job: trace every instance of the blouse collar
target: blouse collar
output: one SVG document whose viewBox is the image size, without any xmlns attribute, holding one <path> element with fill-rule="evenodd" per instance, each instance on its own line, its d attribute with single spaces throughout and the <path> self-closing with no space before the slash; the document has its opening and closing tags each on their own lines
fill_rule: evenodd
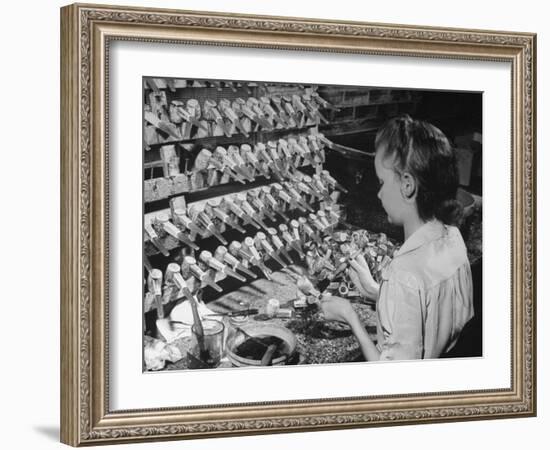
<svg viewBox="0 0 550 450">
<path fill-rule="evenodd" d="M 393 257 L 399 256 L 412 251 L 431 241 L 438 239 L 445 233 L 445 225 L 441 222 L 435 219 L 433 219 L 425 223 L 412 234 L 404 243 L 399 250 L 398 249 Z"/>
</svg>

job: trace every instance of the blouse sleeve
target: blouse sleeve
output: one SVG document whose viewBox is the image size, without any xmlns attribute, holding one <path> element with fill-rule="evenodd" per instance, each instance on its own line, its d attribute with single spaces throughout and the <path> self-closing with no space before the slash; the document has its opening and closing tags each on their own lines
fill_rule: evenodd
<svg viewBox="0 0 550 450">
<path fill-rule="evenodd" d="M 384 339 L 380 344 L 380 360 L 395 360 L 418 359 L 422 358 L 423 352 L 423 317 L 421 298 L 421 291 L 410 287 L 394 280 L 386 280 L 381 287 L 379 305 L 379 318 L 381 329 Z"/>
</svg>

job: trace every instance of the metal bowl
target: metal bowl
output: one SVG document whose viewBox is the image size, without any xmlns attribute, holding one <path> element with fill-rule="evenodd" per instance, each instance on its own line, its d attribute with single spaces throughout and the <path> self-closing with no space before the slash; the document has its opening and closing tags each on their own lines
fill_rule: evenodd
<svg viewBox="0 0 550 450">
<path fill-rule="evenodd" d="M 251 359 L 240 356 L 236 353 L 236 349 L 246 340 L 251 338 L 257 338 L 269 336 L 273 336 L 279 338 L 284 342 L 285 348 L 284 354 L 272 360 L 271 365 L 284 365 L 294 353 L 296 349 L 297 341 L 295 335 L 285 327 L 273 325 L 246 324 L 241 327 L 240 330 L 236 330 L 227 340 L 226 345 L 226 353 L 228 358 L 234 366 L 241 367 L 261 366 L 261 359 Z"/>
</svg>

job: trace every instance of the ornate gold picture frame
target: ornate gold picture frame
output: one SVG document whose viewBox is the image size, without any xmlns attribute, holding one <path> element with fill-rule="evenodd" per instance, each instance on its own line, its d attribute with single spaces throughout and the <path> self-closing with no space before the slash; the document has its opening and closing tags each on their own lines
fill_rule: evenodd
<svg viewBox="0 0 550 450">
<path fill-rule="evenodd" d="M 527 33 L 439 28 L 218 13 L 75 4 L 61 8 L 61 441 L 74 446 L 159 440 L 322 430 L 375 426 L 532 416 L 536 414 L 536 83 L 536 35 Z M 511 131 L 511 184 L 497 188 L 511 191 L 510 233 L 511 251 L 511 300 L 502 303 L 504 308 L 510 307 L 510 386 L 485 389 L 299 400 L 269 401 L 199 406 L 158 407 L 115 411 L 110 405 L 109 335 L 109 187 L 113 173 L 109 173 L 109 90 L 110 46 L 117 41 L 289 50 L 467 61 L 472 64 L 482 61 L 505 62 L 511 66 L 511 118 L 500 126 Z"/>
</svg>

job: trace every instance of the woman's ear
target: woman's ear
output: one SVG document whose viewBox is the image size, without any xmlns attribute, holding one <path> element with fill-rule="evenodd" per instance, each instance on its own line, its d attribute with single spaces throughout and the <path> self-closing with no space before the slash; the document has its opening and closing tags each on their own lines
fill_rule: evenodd
<svg viewBox="0 0 550 450">
<path fill-rule="evenodd" d="M 404 199 L 407 200 L 414 201 L 416 197 L 417 189 L 417 184 L 415 179 L 409 172 L 404 172 L 401 176 L 401 192 Z"/>
</svg>

